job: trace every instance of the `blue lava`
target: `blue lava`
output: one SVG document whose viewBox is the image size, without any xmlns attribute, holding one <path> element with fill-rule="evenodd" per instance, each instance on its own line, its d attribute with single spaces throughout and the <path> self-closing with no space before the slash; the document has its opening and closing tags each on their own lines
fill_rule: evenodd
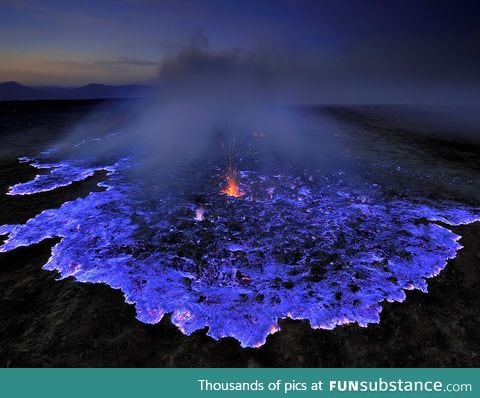
<svg viewBox="0 0 480 398">
<path fill-rule="evenodd" d="M 36 168 L 50 170 L 46 173 L 37 175 L 34 179 L 25 183 L 14 184 L 7 192 L 8 195 L 28 195 L 36 193 L 50 191 L 60 187 L 64 187 L 70 185 L 75 182 L 84 180 L 89 177 L 93 176 L 97 171 L 104 170 L 110 170 L 108 166 L 86 167 L 81 161 L 80 164 L 55 162 L 49 163 L 42 163 L 27 157 L 23 157 L 18 160 L 23 163 L 27 163 Z"/>
<path fill-rule="evenodd" d="M 4 252 L 38 243 L 47 238 L 60 237 L 43 269 L 59 271 L 61 278 L 73 277 L 80 282 L 104 283 L 123 292 L 126 302 L 135 305 L 138 320 L 147 323 L 158 323 L 166 313 L 171 313 L 172 322 L 185 334 L 208 327 L 208 335 L 215 339 L 232 336 L 244 347 L 257 347 L 264 344 L 268 335 L 279 330 L 279 318 L 307 319 L 313 328 L 331 329 L 336 326 L 355 322 L 362 326 L 379 322 L 382 301 L 404 301 L 406 289 L 427 290 L 426 279 L 437 275 L 460 248 L 459 236 L 437 222 L 455 226 L 480 220 L 479 211 L 456 203 L 390 198 L 382 193 L 381 187 L 371 184 L 355 184 L 343 173 L 327 176 L 311 174 L 287 175 L 264 175 L 251 171 L 242 171 L 240 182 L 245 195 L 240 198 L 230 198 L 220 193 L 218 185 L 202 191 L 202 200 L 193 200 L 187 195 L 176 195 L 160 188 L 151 195 L 146 194 L 143 187 L 128 174 L 133 161 L 124 160 L 108 165 L 93 167 L 67 161 L 54 163 L 28 159 L 35 168 L 53 168 L 51 172 L 10 188 L 9 195 L 36 194 L 84 179 L 99 170 L 107 170 L 108 180 L 100 185 L 106 189 L 66 203 L 59 208 L 46 210 L 22 224 L 0 226 L 0 234 L 9 236 L 0 248 Z"/>
</svg>

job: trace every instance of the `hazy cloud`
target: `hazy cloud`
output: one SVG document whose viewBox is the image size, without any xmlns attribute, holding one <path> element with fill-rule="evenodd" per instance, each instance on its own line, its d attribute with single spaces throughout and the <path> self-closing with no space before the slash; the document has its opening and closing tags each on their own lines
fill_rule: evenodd
<svg viewBox="0 0 480 398">
<path fill-rule="evenodd" d="M 119 58 L 111 60 L 97 61 L 93 62 L 93 64 L 98 65 L 124 65 L 145 66 L 159 66 L 161 63 L 157 61 L 146 60 L 134 58 L 132 57 L 119 57 Z"/>
</svg>

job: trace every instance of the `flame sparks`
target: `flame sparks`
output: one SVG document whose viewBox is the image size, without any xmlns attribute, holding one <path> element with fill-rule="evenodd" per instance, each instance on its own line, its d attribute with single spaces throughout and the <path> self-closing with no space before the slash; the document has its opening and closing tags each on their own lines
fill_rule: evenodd
<svg viewBox="0 0 480 398">
<path fill-rule="evenodd" d="M 237 170 L 234 164 L 234 160 L 237 155 L 235 148 L 235 142 L 234 140 L 229 151 L 226 168 L 227 169 L 226 178 L 227 186 L 220 191 L 229 196 L 238 198 L 244 195 L 244 191 L 243 193 L 238 185 Z"/>
<path fill-rule="evenodd" d="M 221 192 L 229 196 L 236 197 L 240 197 L 244 195 L 244 194 L 240 189 L 236 180 L 236 173 L 232 172 L 234 173 L 229 173 L 227 176 L 227 185 L 223 190 L 222 188 Z"/>
</svg>

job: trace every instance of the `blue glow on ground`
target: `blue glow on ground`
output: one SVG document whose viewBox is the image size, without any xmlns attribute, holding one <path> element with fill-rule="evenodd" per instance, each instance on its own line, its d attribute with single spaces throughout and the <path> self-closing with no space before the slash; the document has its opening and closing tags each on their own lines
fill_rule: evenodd
<svg viewBox="0 0 480 398">
<path fill-rule="evenodd" d="M 25 158 L 37 169 L 52 168 L 51 172 L 10 188 L 9 195 L 33 194 L 57 188 L 86 178 L 99 170 L 107 170 L 108 180 L 100 185 L 106 189 L 63 204 L 60 208 L 46 210 L 21 225 L 1 225 L 0 234 L 9 235 L 0 250 L 4 252 L 34 244 L 51 237 L 61 237 L 44 269 L 58 271 L 62 278 L 73 277 L 80 282 L 103 283 L 122 291 L 127 302 L 135 305 L 138 320 L 147 323 L 158 323 L 166 313 L 172 313 L 172 321 L 185 335 L 208 326 L 208 335 L 216 339 L 228 336 L 234 337 L 245 347 L 257 347 L 265 343 L 266 337 L 279 329 L 278 318 L 308 319 L 312 327 L 330 329 L 338 325 L 356 322 L 362 326 L 379 322 L 382 301 L 404 301 L 406 288 L 427 291 L 426 279 L 437 275 L 460 248 L 459 236 L 436 222 L 452 225 L 465 224 L 480 220 L 479 211 L 453 202 L 430 202 L 422 199 L 410 200 L 386 197 L 378 185 L 353 183 L 344 172 L 326 176 L 311 174 L 289 175 L 263 175 L 250 171 L 242 171 L 240 181 L 244 197 L 230 198 L 220 193 L 217 186 L 202 190 L 203 199 L 197 202 L 186 195 L 173 195 L 163 189 L 146 196 L 143 187 L 129 176 L 130 161 L 124 160 L 105 166 L 92 167 L 67 161 L 54 163 Z"/>
</svg>

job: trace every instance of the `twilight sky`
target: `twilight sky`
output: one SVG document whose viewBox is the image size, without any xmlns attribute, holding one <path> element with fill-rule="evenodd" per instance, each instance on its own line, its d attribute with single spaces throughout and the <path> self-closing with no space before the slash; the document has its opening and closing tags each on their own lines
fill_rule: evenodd
<svg viewBox="0 0 480 398">
<path fill-rule="evenodd" d="M 156 77 L 163 60 L 186 45 L 196 36 L 208 38 L 209 51 L 220 52 L 235 49 L 280 55 L 292 65 L 303 65 L 289 68 L 299 74 L 305 72 L 312 81 L 331 94 L 377 96 L 401 95 L 429 91 L 434 97 L 437 92 L 470 95 L 480 87 L 480 8 L 477 1 L 417 0 L 351 0 L 311 1 L 303 0 L 253 1 L 179 0 L 173 1 L 135 0 L 102 0 L 74 2 L 57 0 L 0 0 L 0 81 L 14 80 L 30 85 L 79 85 L 92 82 L 119 84 L 150 82 Z"/>
</svg>

